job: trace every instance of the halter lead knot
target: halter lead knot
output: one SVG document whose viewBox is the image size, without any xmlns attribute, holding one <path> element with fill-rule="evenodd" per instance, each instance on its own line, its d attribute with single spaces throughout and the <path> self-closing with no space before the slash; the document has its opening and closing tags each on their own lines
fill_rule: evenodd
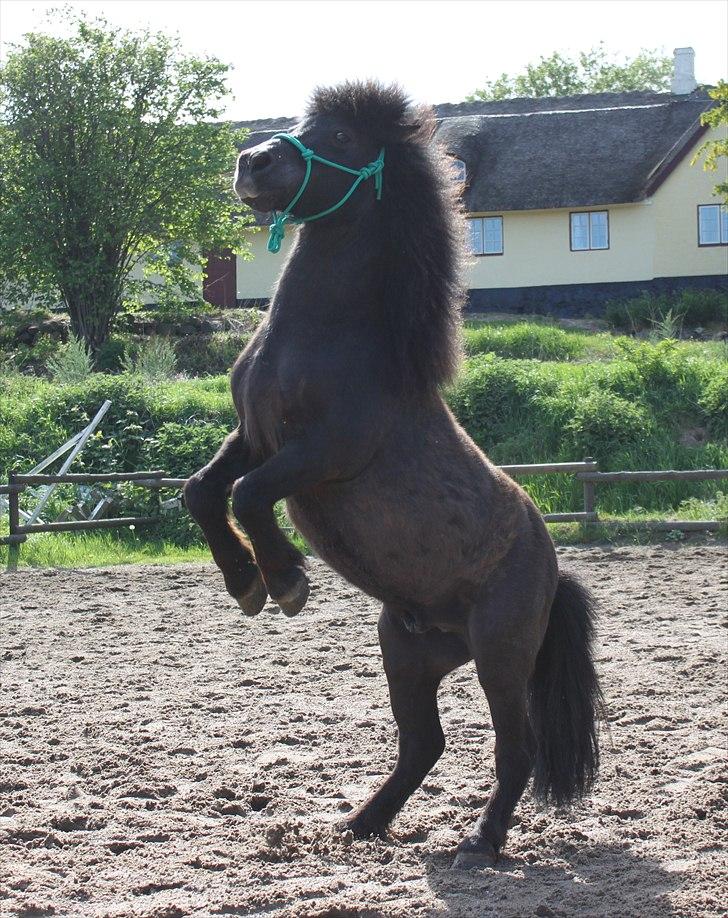
<svg viewBox="0 0 728 918">
<path fill-rule="evenodd" d="M 312 221 L 331 214 L 345 204 L 360 184 L 374 176 L 376 199 L 381 200 L 382 192 L 385 149 L 381 148 L 376 160 L 358 170 L 323 158 L 307 147 L 297 138 L 287 133 L 276 133 L 272 139 L 283 139 L 295 146 L 306 165 L 306 171 L 300 187 L 287 207 L 281 212 L 273 211 L 273 219 L 269 228 L 268 251 L 274 254 L 279 253 L 285 233 L 285 223 L 301 224 Z M 294 218 L 291 212 L 303 194 L 310 179 L 312 167 L 312 160 L 357 176 L 348 191 L 336 204 L 323 211 L 308 217 Z"/>
<path fill-rule="evenodd" d="M 269 252 L 276 254 L 280 251 L 281 245 L 285 234 L 284 225 L 286 217 L 282 215 L 274 215 L 274 219 L 269 228 L 269 238 L 267 246 Z"/>
</svg>

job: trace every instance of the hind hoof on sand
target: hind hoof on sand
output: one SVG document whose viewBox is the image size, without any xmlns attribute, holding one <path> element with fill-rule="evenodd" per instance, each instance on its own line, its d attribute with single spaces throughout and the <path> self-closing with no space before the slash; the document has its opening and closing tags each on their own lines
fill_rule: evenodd
<svg viewBox="0 0 728 918">
<path fill-rule="evenodd" d="M 372 825 L 360 815 L 356 814 L 346 819 L 339 822 L 336 827 L 341 834 L 350 832 L 355 840 L 363 840 L 374 837 L 383 837 L 385 833 L 384 829 Z"/>
<path fill-rule="evenodd" d="M 308 598 L 310 591 L 308 580 L 304 574 L 300 573 L 299 578 L 293 588 L 283 595 L 275 600 L 285 615 L 292 617 L 299 613 L 304 606 Z"/>
<path fill-rule="evenodd" d="M 468 870 L 490 868 L 495 866 L 498 859 L 498 855 L 492 847 L 488 845 L 488 848 L 481 850 L 466 850 L 458 852 L 452 865 L 452 869 L 457 870 Z"/>
<path fill-rule="evenodd" d="M 259 572 L 258 572 L 251 588 L 244 595 L 235 597 L 238 604 L 246 616 L 254 616 L 259 614 L 265 604 L 268 594 L 263 580 Z"/>
</svg>

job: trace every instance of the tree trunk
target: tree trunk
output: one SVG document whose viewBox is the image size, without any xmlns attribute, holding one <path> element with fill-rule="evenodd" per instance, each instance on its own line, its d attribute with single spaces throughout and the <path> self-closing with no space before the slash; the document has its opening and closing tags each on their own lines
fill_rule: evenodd
<svg viewBox="0 0 728 918">
<path fill-rule="evenodd" d="M 90 285 L 86 287 L 81 286 L 64 290 L 64 300 L 70 317 L 72 332 L 77 339 L 84 342 L 95 363 L 100 349 L 108 338 L 115 318 L 120 308 L 120 294 L 105 287 L 94 287 Z"/>
</svg>

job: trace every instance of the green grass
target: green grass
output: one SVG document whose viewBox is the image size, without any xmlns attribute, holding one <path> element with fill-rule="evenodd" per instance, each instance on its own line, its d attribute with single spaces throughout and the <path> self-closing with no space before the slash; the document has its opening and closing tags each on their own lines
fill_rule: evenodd
<svg viewBox="0 0 728 918">
<path fill-rule="evenodd" d="M 146 563 L 171 564 L 190 562 L 213 563 L 207 545 L 197 544 L 182 547 L 171 541 L 154 537 L 141 531 L 132 534 L 126 530 L 84 533 L 42 533 L 32 536 L 21 546 L 19 567 L 24 568 L 87 568 Z M 637 506 L 623 515 L 603 514 L 603 522 L 584 528 L 578 524 L 549 524 L 548 529 L 557 545 L 605 543 L 644 543 L 689 539 L 714 539 L 715 535 L 692 533 L 685 535 L 677 531 L 650 533 L 633 529 L 630 524 L 660 516 Z M 668 516 L 674 520 L 695 520 L 718 519 L 723 523 L 718 537 L 728 537 L 728 496 L 719 492 L 717 499 L 702 501 L 690 498 Z M 8 561 L 8 546 L 0 546 L 0 568 L 5 568 Z M 307 551 L 307 545 L 296 535 L 294 541 L 301 550 Z"/>
<path fill-rule="evenodd" d="M 66 568 L 95 567 L 137 563 L 170 563 L 210 561 L 210 553 L 205 545 L 197 544 L 182 548 L 170 541 L 146 537 L 141 533 L 135 536 L 113 531 L 101 531 L 86 533 L 41 533 L 30 536 L 20 547 L 20 567 Z M 6 566 L 8 559 L 8 546 L 0 546 L 0 566 Z"/>
<path fill-rule="evenodd" d="M 161 523 L 146 528 L 138 527 L 86 532 L 37 533 L 29 536 L 20 548 L 20 566 L 62 568 L 93 567 L 143 563 L 211 562 L 210 551 L 195 526 L 193 539 L 186 537 L 180 545 L 179 531 L 186 533 L 189 517 L 181 510 L 179 516 L 186 528 L 174 527 L 174 520 L 167 516 L 161 518 Z M 306 554 L 310 553 L 307 543 L 292 527 L 286 516 L 283 501 L 275 506 L 278 524 L 298 548 Z M 9 546 L 0 544 L 0 570 L 7 565 L 9 558 Z M 8 534 L 8 517 L 0 518 L 0 537 Z M 173 538 L 164 537 L 171 528 Z"/>
</svg>

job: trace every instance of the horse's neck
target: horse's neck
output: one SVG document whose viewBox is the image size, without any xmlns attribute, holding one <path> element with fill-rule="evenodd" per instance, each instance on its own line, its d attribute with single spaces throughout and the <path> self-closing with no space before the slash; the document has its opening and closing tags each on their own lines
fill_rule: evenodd
<svg viewBox="0 0 728 918">
<path fill-rule="evenodd" d="M 279 281 L 271 307 L 271 318 L 280 321 L 290 318 L 303 318 L 315 324 L 319 321 L 342 326 L 372 317 L 382 290 L 382 279 L 377 267 L 381 263 L 380 244 L 362 227 L 323 227 L 303 226 Z"/>
</svg>

